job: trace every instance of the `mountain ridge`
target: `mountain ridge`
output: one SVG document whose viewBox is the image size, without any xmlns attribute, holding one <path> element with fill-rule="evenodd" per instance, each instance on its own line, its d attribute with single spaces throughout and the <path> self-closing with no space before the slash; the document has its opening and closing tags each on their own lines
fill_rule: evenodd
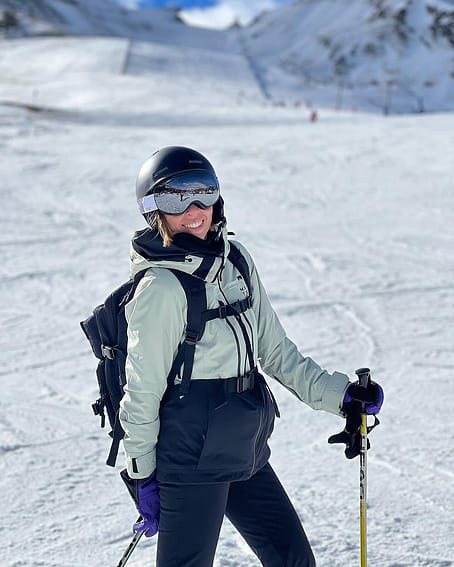
<svg viewBox="0 0 454 567">
<path fill-rule="evenodd" d="M 449 0 L 340 0 L 300 0 L 260 15 L 246 27 L 236 26 L 228 30 L 211 30 L 186 26 L 176 8 L 129 10 L 108 0 L 0 0 L 0 10 L 9 15 L 10 25 L 4 26 L 6 37 L 46 35 L 93 35 L 123 37 L 138 41 L 150 41 L 183 47 L 187 45 L 230 53 L 242 53 L 247 58 L 261 88 L 269 100 L 274 103 L 343 108 L 394 113 L 454 110 L 454 3 Z"/>
</svg>

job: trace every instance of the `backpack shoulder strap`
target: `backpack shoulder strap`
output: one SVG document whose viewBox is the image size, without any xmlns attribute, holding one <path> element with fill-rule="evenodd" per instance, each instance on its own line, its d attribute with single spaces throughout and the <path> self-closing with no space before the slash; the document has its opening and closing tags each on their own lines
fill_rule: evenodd
<svg viewBox="0 0 454 567">
<path fill-rule="evenodd" d="M 185 336 L 183 341 L 180 345 L 167 379 L 168 385 L 172 385 L 176 376 L 183 363 L 183 368 L 182 381 L 180 387 L 180 391 L 182 395 L 188 393 L 189 389 L 194 360 L 196 343 L 201 339 L 205 328 L 205 322 L 203 315 L 207 308 L 207 303 L 205 285 L 205 281 L 178 270 L 171 269 L 171 271 L 178 279 L 185 292 L 187 301 L 187 322 Z"/>
<path fill-rule="evenodd" d="M 120 350 L 120 355 L 124 356 L 122 362 L 121 360 L 120 368 L 124 368 L 126 358 L 127 346 L 127 325 L 125 313 L 125 308 L 127 304 L 133 297 L 140 282 L 146 274 L 149 268 L 145 268 L 134 275 L 128 282 L 128 287 L 123 296 L 119 298 L 116 310 L 117 322 L 116 320 L 117 328 L 117 344 Z M 125 376 L 120 376 L 123 386 L 126 381 Z"/>
<path fill-rule="evenodd" d="M 123 307 L 132 299 L 139 284 L 142 279 L 146 274 L 149 268 L 144 268 L 135 274 L 129 281 L 133 280 L 132 281 L 131 285 L 128 292 L 124 296 L 119 305 L 119 307 Z"/>
</svg>

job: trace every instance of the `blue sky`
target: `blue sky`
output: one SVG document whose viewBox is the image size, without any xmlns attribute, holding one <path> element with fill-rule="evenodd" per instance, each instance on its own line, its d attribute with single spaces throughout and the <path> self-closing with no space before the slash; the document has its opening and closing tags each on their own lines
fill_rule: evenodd
<svg viewBox="0 0 454 567">
<path fill-rule="evenodd" d="M 201 0 L 197 1 L 185 0 L 174 1 L 170 0 L 141 0 L 138 7 L 157 7 L 176 6 L 184 8 L 201 7 L 206 7 L 215 5 L 217 3 L 216 0 Z"/>
<path fill-rule="evenodd" d="M 247 24 L 249 22 L 262 11 L 272 9 L 284 4 L 288 4 L 292 0 L 115 0 L 117 3 L 131 7 L 141 8 L 158 7 L 179 7 L 183 9 L 185 18 L 188 23 L 209 27 L 226 27 L 232 24 L 236 20 L 243 24 Z"/>
</svg>

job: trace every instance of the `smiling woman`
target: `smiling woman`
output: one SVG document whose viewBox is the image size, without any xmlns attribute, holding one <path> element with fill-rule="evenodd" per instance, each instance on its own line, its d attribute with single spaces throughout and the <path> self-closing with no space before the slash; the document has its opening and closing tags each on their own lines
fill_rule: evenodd
<svg viewBox="0 0 454 567">
<path fill-rule="evenodd" d="M 197 150 L 181 146 L 168 146 L 155 151 L 141 166 L 136 185 L 136 199 L 148 227 L 135 233 L 131 245 L 131 275 L 142 277 L 125 307 L 127 330 L 126 381 L 118 415 L 124 434 L 126 468 L 121 474 L 134 498 L 142 519 L 133 528 L 149 537 L 158 534 L 156 567 L 212 567 L 224 515 L 239 532 L 264 567 L 316 567 L 313 552 L 297 513 L 268 461 L 270 456 L 269 439 L 273 431 L 275 417 L 280 415 L 276 401 L 262 371 L 275 379 L 311 407 L 347 418 L 349 427 L 331 441 L 347 444 L 349 458 L 358 454 L 359 412 L 378 413 L 384 396 L 381 387 L 371 382 L 364 389 L 350 383 L 347 374 L 326 372 L 309 357 L 304 357 L 285 333 L 261 283 L 254 261 L 244 246 L 230 239 L 218 179 L 210 161 Z"/>
</svg>

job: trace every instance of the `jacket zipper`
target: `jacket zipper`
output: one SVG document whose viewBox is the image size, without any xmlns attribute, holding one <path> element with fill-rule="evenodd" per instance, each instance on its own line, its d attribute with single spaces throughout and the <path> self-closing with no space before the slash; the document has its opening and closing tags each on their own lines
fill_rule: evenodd
<svg viewBox="0 0 454 567">
<path fill-rule="evenodd" d="M 237 334 L 231 322 L 230 322 L 227 317 L 225 320 L 227 324 L 230 328 L 234 337 L 236 343 L 237 353 L 237 375 L 240 376 L 241 374 L 241 352 L 238 335 Z M 221 301 L 220 304 L 222 304 Z"/>
<path fill-rule="evenodd" d="M 226 318 L 224 319 L 231 330 L 235 340 L 237 352 L 237 375 L 240 376 L 241 374 L 241 352 L 239 340 L 238 336 L 234 327 L 230 321 Z M 218 287 L 220 292 L 224 298 L 227 304 L 229 303 L 220 285 L 221 277 L 217 279 Z M 220 300 L 219 303 L 220 305 L 224 305 Z M 222 277 L 222 271 L 221 274 Z"/>
</svg>

